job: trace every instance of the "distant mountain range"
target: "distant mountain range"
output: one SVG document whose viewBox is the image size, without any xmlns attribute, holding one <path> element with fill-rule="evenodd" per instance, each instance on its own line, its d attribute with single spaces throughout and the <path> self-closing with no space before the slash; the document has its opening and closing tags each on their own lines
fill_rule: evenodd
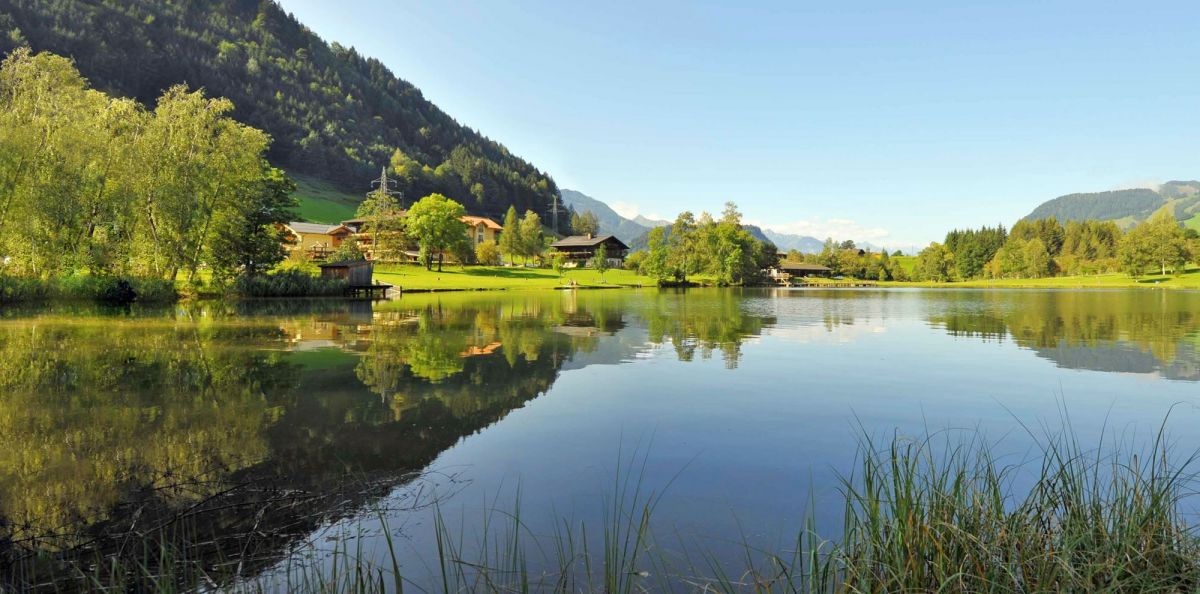
<svg viewBox="0 0 1200 594">
<path fill-rule="evenodd" d="M 646 234 L 652 227 L 668 224 L 664 221 L 653 221 L 640 216 L 633 220 L 622 217 L 605 203 L 577 191 L 568 189 L 561 189 L 563 204 L 573 209 L 578 213 L 591 212 L 597 216 L 601 234 L 610 234 L 627 243 L 635 238 Z"/>
<path fill-rule="evenodd" d="M 670 221 L 650 219 L 640 215 L 632 219 L 623 217 L 602 201 L 571 189 L 561 189 L 563 203 L 580 213 L 589 211 L 595 214 L 600 224 L 600 233 L 614 235 L 634 249 L 645 249 L 647 242 L 647 237 L 650 230 L 656 227 L 671 225 Z M 823 241 L 813 237 L 774 232 L 754 225 L 743 225 L 757 240 L 773 242 L 781 251 L 796 250 L 803 252 L 818 252 L 822 249 Z"/>
<path fill-rule="evenodd" d="M 1041 204 L 1028 215 L 1024 220 L 1037 220 L 1055 216 L 1060 222 L 1089 219 L 1114 221 L 1123 228 L 1129 228 L 1147 219 L 1156 212 L 1164 208 L 1171 208 L 1177 218 L 1186 225 L 1200 227 L 1200 181 L 1168 181 L 1155 189 L 1139 188 L 1090 193 L 1078 193 L 1061 196 Z"/>
</svg>

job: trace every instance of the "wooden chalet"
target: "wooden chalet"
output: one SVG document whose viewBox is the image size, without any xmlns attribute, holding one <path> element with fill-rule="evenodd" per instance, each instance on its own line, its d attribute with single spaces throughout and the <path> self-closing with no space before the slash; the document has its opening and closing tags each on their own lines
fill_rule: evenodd
<svg viewBox="0 0 1200 594">
<path fill-rule="evenodd" d="M 603 244 L 608 259 L 618 265 L 622 263 L 629 250 L 628 246 L 612 235 L 602 235 L 596 236 L 589 235 L 572 236 L 566 237 L 551 244 L 552 249 L 565 255 L 568 261 L 580 264 L 585 263 L 594 257 L 599 247 Z"/>
<path fill-rule="evenodd" d="M 353 235 L 353 230 L 342 224 L 334 225 L 299 222 L 290 222 L 282 226 L 285 236 L 285 248 L 292 253 L 304 253 L 312 260 L 321 261 L 327 258 L 342 242 Z"/>
<path fill-rule="evenodd" d="M 784 281 L 792 278 L 815 277 L 829 277 L 833 271 L 829 268 L 820 264 L 801 262 L 782 262 L 775 268 L 771 270 L 771 277 L 777 280 Z"/>
</svg>

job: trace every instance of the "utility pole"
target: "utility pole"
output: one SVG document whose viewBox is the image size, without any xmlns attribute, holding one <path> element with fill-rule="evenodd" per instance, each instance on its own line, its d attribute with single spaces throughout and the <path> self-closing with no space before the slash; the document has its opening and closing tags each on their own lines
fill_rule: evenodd
<svg viewBox="0 0 1200 594">
<path fill-rule="evenodd" d="M 556 236 L 560 233 L 558 223 L 558 198 L 559 194 L 555 193 L 552 198 L 552 213 L 553 229 Z"/>
<path fill-rule="evenodd" d="M 371 182 L 372 187 L 375 188 L 371 193 L 380 192 L 388 195 L 397 197 L 397 200 L 401 209 L 404 209 L 403 200 L 403 196 L 401 192 L 395 189 L 398 180 L 389 179 L 386 173 L 386 165 L 382 168 L 380 178 Z"/>
</svg>

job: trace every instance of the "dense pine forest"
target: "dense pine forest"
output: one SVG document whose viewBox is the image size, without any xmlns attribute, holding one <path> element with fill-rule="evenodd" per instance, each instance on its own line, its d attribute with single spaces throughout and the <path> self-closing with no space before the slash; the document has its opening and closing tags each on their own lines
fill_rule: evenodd
<svg viewBox="0 0 1200 594">
<path fill-rule="evenodd" d="M 0 53 L 26 45 L 72 58 L 79 70 L 96 88 L 153 106 L 164 91 L 177 84 L 206 89 L 207 95 L 231 99 L 234 119 L 269 133 L 273 139 L 267 156 L 276 167 L 329 180 L 349 191 L 360 192 L 385 163 L 394 166 L 407 202 L 436 191 L 462 202 L 471 212 L 499 216 L 511 205 L 522 211 L 546 212 L 558 190 L 551 178 L 498 143 L 461 124 L 423 97 L 419 89 L 392 74 L 382 63 L 335 43 L 326 43 L 271 0 L 0 0 Z"/>
</svg>

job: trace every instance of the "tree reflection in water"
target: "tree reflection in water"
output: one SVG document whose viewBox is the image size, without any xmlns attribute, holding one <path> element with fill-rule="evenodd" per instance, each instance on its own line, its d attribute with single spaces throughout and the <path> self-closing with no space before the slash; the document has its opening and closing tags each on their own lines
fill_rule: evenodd
<svg viewBox="0 0 1200 594">
<path fill-rule="evenodd" d="M 176 564 L 182 556 L 209 574 L 252 573 L 274 561 L 324 522 L 353 512 L 417 476 L 441 451 L 549 390 L 563 364 L 633 321 L 650 329 L 651 342 L 672 344 L 683 361 L 720 350 L 729 366 L 737 365 L 741 340 L 762 330 L 766 320 L 746 315 L 729 293 L 662 293 L 647 297 L 607 291 L 500 295 L 433 295 L 380 304 L 313 301 L 190 304 L 167 310 L 108 310 L 74 307 L 5 313 L 0 329 L 0 535 L 8 585 L 20 588 L 77 575 L 70 563 L 90 565 L 107 556 L 145 565 Z M 178 579 L 188 579 L 187 569 L 175 568 Z"/>
</svg>

